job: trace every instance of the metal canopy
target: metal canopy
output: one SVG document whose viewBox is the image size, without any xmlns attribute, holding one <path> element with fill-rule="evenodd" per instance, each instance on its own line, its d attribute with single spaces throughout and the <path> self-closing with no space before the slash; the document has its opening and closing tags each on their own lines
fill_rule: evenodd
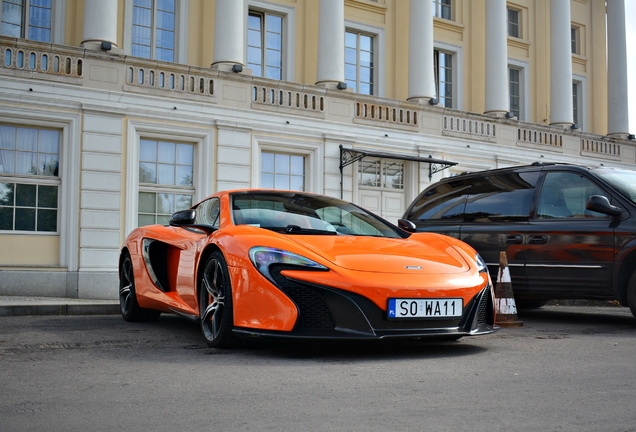
<svg viewBox="0 0 636 432">
<path fill-rule="evenodd" d="M 427 163 L 429 164 L 429 181 L 432 180 L 432 175 L 438 172 L 458 164 L 455 162 L 450 162 L 445 160 L 432 158 L 432 156 L 426 157 L 422 157 L 405 154 L 363 150 L 359 149 L 351 149 L 345 148 L 340 144 L 340 168 L 341 199 L 343 195 L 343 168 L 366 157 L 375 157 L 411 161 Z"/>
</svg>

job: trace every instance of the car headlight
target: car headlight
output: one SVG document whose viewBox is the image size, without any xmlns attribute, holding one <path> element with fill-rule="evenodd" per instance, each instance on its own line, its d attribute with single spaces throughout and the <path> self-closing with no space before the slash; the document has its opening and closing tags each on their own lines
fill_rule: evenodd
<svg viewBox="0 0 636 432">
<path fill-rule="evenodd" d="M 270 265 L 281 264 L 293 266 L 304 267 L 316 270 L 328 270 L 328 268 L 316 262 L 295 253 L 279 249 L 260 246 L 250 248 L 249 254 L 251 261 L 259 272 L 269 279 L 272 280 L 269 270 Z"/>
<path fill-rule="evenodd" d="M 488 268 L 486 263 L 481 256 L 477 253 L 475 257 L 475 259 L 479 272 L 488 272 Z"/>
</svg>

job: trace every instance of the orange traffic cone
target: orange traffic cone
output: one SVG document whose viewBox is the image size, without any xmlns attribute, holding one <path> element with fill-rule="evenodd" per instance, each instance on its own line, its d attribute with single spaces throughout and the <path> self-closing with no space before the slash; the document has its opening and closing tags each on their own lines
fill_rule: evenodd
<svg viewBox="0 0 636 432">
<path fill-rule="evenodd" d="M 496 288 L 495 292 L 496 302 L 496 324 L 502 327 L 522 327 L 524 322 L 517 320 L 517 310 L 512 288 L 511 280 L 506 253 L 501 251 L 500 256 L 500 262 Z"/>
</svg>

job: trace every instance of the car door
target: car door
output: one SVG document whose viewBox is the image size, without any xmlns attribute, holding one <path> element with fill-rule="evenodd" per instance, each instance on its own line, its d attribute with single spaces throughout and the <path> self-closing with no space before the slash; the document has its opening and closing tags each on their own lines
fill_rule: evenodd
<svg viewBox="0 0 636 432">
<path fill-rule="evenodd" d="M 611 295 L 614 254 L 614 220 L 608 215 L 586 210 L 587 199 L 592 195 L 602 195 L 611 200 L 611 196 L 591 179 L 581 172 L 563 171 L 546 171 L 541 187 L 536 209 L 528 226 L 526 240 L 526 267 L 529 283 L 529 289 L 534 297 L 555 298 L 579 298 Z"/>
<path fill-rule="evenodd" d="M 464 220 L 460 232 L 460 239 L 474 247 L 486 262 L 493 282 L 497 281 L 501 251 L 506 253 L 513 287 L 522 291 L 527 288 L 527 276 L 525 270 L 525 249 L 524 238 L 529 219 L 536 184 L 540 174 L 539 170 L 518 172 L 512 171 L 478 177 L 473 183 L 465 205 Z"/>
</svg>

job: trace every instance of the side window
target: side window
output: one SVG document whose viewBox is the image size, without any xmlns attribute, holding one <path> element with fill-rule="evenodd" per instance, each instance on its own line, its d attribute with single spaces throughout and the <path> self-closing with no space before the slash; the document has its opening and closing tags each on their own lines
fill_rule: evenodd
<svg viewBox="0 0 636 432">
<path fill-rule="evenodd" d="M 527 173 L 514 173 L 502 175 L 484 177 L 474 183 L 467 200 L 465 211 L 465 221 L 474 222 L 528 221 L 534 190 L 539 174 L 538 172 L 529 172 Z"/>
<path fill-rule="evenodd" d="M 411 221 L 440 220 L 461 220 L 463 217 L 465 201 L 470 185 L 470 180 L 459 180 L 441 184 L 426 190 L 419 196 L 415 204 L 409 209 L 409 213 L 406 218 Z"/>
<path fill-rule="evenodd" d="M 213 226 L 218 228 L 219 226 L 220 202 L 218 198 L 211 198 L 201 203 L 196 209 L 195 223 L 197 224 Z"/>
<path fill-rule="evenodd" d="M 596 212 L 589 211 L 585 208 L 587 200 L 591 195 L 600 195 L 607 196 L 606 193 L 588 179 L 577 173 L 565 172 L 549 172 L 545 176 L 538 205 L 537 215 L 537 219 L 569 218 L 606 218 L 609 216 Z"/>
</svg>

